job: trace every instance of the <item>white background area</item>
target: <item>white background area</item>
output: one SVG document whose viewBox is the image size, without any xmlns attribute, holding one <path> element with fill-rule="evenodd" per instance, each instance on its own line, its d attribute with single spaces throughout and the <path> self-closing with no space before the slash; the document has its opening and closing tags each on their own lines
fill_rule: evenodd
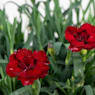
<svg viewBox="0 0 95 95">
<path fill-rule="evenodd" d="M 15 17 L 19 20 L 19 16 L 18 7 L 15 5 L 11 3 L 8 3 L 8 1 L 13 1 L 17 3 L 19 5 L 21 5 L 27 3 L 31 5 L 31 4 L 30 0 L 0 0 L 0 9 L 3 9 L 5 5 L 5 7 L 6 13 L 10 22 L 13 23 L 13 21 Z M 70 4 L 70 0 L 59 0 L 60 6 L 62 8 L 62 12 L 63 11 L 69 8 Z M 26 34 L 24 35 L 27 36 L 27 32 L 26 28 L 28 24 L 28 17 L 27 19 L 26 15 L 23 14 L 22 16 L 23 20 L 23 26 L 22 31 Z M 82 9 L 85 9 L 89 1 L 90 0 L 82 0 Z M 42 14 L 45 15 L 44 11 L 44 7 L 43 4 L 40 4 L 39 9 Z M 73 9 L 73 21 L 75 24 L 77 20 L 76 19 L 76 15 Z M 52 1 L 54 0 L 51 0 L 50 7 L 52 10 L 54 7 L 54 5 Z M 47 1 L 45 0 L 36 0 L 36 2 L 41 1 Z M 80 12 L 80 20 L 82 16 L 82 15 Z M 75 0 L 71 0 L 73 1 Z M 26 38 L 28 37 L 24 37 Z"/>
<path fill-rule="evenodd" d="M 27 3 L 31 5 L 31 4 L 30 0 L 0 0 L 0 9 L 4 9 L 3 8 L 5 5 L 7 16 L 8 14 L 9 19 L 12 24 L 14 17 L 17 17 L 19 20 L 19 15 L 17 6 L 11 3 L 7 3 L 8 1 L 12 1 L 18 3 L 16 4 L 21 5 Z M 59 0 L 60 6 L 61 8 L 65 10 L 68 9 L 68 8 L 70 4 L 70 0 Z M 90 0 L 82 0 L 82 8 L 85 9 L 89 1 Z M 40 5 L 39 9 L 42 14 L 44 15 L 44 8 L 43 4 L 40 4 Z M 54 5 L 52 1 L 54 0 L 51 0 L 51 5 L 50 3 L 51 10 L 54 6 Z M 36 2 L 41 1 L 47 1 L 45 0 L 36 0 Z M 74 15 L 73 21 L 76 22 L 75 16 Z M 71 0 L 73 1 L 75 0 Z"/>
</svg>

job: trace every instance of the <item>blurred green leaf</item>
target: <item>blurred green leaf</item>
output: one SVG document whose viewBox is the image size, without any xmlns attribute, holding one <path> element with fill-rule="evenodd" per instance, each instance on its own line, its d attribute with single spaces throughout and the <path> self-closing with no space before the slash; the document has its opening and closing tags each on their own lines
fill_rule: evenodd
<svg viewBox="0 0 95 95">
<path fill-rule="evenodd" d="M 24 87 L 23 87 L 9 94 L 10 95 L 33 95 L 32 92 L 32 86 L 26 86 Z"/>
<path fill-rule="evenodd" d="M 73 53 L 73 58 L 74 70 L 74 74 L 76 77 L 80 76 L 84 76 L 84 68 L 85 70 L 84 65 L 82 61 L 81 56 L 77 53 Z"/>
<path fill-rule="evenodd" d="M 55 42 L 53 48 L 54 46 L 54 50 L 57 56 L 58 55 L 59 55 L 62 44 L 62 42 Z"/>
<path fill-rule="evenodd" d="M 27 86 L 21 88 L 9 94 L 10 95 L 39 95 L 40 91 L 40 84 L 39 80 L 36 80 L 34 83 L 34 84 Z"/>
<path fill-rule="evenodd" d="M 35 4 L 35 0 L 31 0 L 32 3 Z"/>
<path fill-rule="evenodd" d="M 94 95 L 92 88 L 90 85 L 85 85 L 87 86 L 84 86 L 86 93 L 86 95 Z"/>
</svg>

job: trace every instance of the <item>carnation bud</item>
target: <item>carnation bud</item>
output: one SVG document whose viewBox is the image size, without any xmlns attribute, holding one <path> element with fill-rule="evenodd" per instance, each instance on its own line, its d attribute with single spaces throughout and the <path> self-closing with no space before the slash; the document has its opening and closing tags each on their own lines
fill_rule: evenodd
<svg viewBox="0 0 95 95">
<path fill-rule="evenodd" d="M 54 49 L 52 44 L 48 43 L 48 51 L 51 56 L 54 56 L 55 52 L 54 54 Z"/>
<path fill-rule="evenodd" d="M 87 54 L 87 50 L 86 49 L 82 49 L 84 50 L 80 50 L 82 51 L 80 52 L 82 55 L 86 55 Z"/>
</svg>

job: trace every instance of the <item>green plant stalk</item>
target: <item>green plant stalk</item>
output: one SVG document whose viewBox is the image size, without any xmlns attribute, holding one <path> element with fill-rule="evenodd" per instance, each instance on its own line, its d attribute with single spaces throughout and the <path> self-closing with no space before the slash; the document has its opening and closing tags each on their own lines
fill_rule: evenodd
<svg viewBox="0 0 95 95">
<path fill-rule="evenodd" d="M 2 67 L 0 67 L 0 71 L 2 79 L 5 77 L 4 74 Z"/>
<path fill-rule="evenodd" d="M 12 77 L 11 79 L 8 75 L 8 79 L 10 90 L 10 94 L 12 91 Z"/>
<path fill-rule="evenodd" d="M 34 95 L 39 95 L 40 93 L 40 91 L 41 85 L 39 80 L 36 80 L 32 86 L 33 94 Z"/>
<path fill-rule="evenodd" d="M 42 50 L 43 50 L 43 49 L 39 36 L 38 37 L 39 49 Z"/>
<path fill-rule="evenodd" d="M 75 91 L 76 91 L 76 87 L 74 81 L 75 80 L 73 76 L 72 76 L 71 80 L 72 78 L 72 94 L 74 95 Z"/>
<path fill-rule="evenodd" d="M 12 79 L 13 83 L 13 90 L 17 89 L 16 88 L 16 78 L 14 78 Z"/>
<path fill-rule="evenodd" d="M 10 44 L 10 54 L 13 54 L 14 49 L 13 51 L 13 45 Z"/>
<path fill-rule="evenodd" d="M 85 14 L 86 14 L 93 0 L 89 0 L 89 2 L 86 8 L 83 12 L 83 14 L 81 22 L 84 21 Z"/>
<path fill-rule="evenodd" d="M 10 94 L 12 92 L 13 88 L 12 87 L 12 83 L 13 79 L 8 76 L 9 83 L 10 89 Z M 10 49 L 10 54 L 14 53 L 13 52 L 13 49 L 11 47 Z M 14 86 L 14 83 L 13 84 Z"/>
<path fill-rule="evenodd" d="M 16 78 L 12 78 L 10 82 L 12 83 L 10 85 L 12 86 L 12 90 L 15 90 L 16 88 Z M 11 48 L 10 51 L 11 54 L 13 54 L 13 48 Z"/>
<path fill-rule="evenodd" d="M 9 83 L 10 81 L 11 92 L 16 89 L 16 78 L 10 78 L 10 80 Z M 10 54 L 13 54 L 14 50 L 13 49 L 13 44 L 11 40 L 10 43 Z"/>
<path fill-rule="evenodd" d="M 65 88 L 60 87 L 60 86 L 56 81 L 56 84 L 60 90 L 65 94 L 63 95 L 67 95 L 67 92 L 63 89 Z"/>
<path fill-rule="evenodd" d="M 68 50 L 65 62 L 66 66 L 67 64 L 68 66 L 69 62 L 71 56 L 71 52 L 69 51 Z"/>
</svg>

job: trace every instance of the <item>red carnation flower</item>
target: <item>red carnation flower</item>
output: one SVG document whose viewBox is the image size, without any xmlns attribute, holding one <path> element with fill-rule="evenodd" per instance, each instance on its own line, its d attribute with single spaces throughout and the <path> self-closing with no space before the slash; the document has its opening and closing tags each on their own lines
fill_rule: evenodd
<svg viewBox="0 0 95 95">
<path fill-rule="evenodd" d="M 33 54 L 31 50 L 23 49 L 19 49 L 21 50 L 17 50 L 17 52 L 14 52 L 14 53 L 10 55 L 9 62 L 7 65 L 6 70 L 7 74 L 11 77 L 17 77 L 19 81 L 20 79 L 23 85 L 28 85 L 33 84 L 33 82 L 39 78 L 43 78 L 47 75 L 49 68 L 48 63 L 49 65 L 48 57 L 47 57 L 45 52 L 43 51 L 34 51 Z"/>
<path fill-rule="evenodd" d="M 93 25 L 89 24 L 85 23 L 87 24 L 84 24 L 79 28 L 72 26 L 67 27 L 66 32 L 65 30 L 65 35 L 66 41 L 67 39 L 70 44 L 69 49 L 74 52 L 77 52 L 81 50 L 82 49 L 88 49 L 89 50 L 95 48 L 95 27 Z"/>
</svg>

